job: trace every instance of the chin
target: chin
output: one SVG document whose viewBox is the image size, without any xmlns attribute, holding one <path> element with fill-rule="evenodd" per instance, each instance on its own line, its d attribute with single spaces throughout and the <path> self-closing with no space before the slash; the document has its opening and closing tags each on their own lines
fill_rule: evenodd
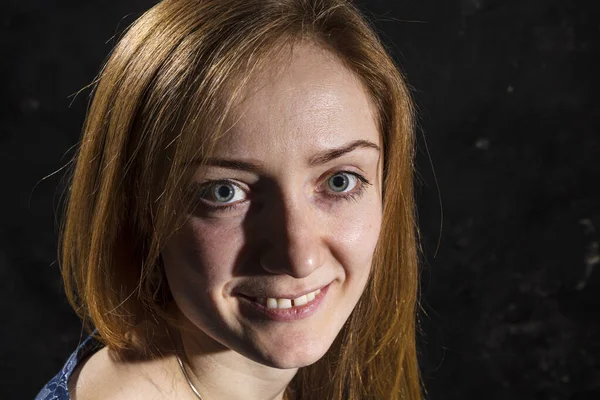
<svg viewBox="0 0 600 400">
<path fill-rule="evenodd" d="M 315 363 L 324 356 L 331 346 L 336 336 L 329 332 L 319 335 L 314 331 L 308 336 L 304 335 L 292 334 L 278 340 L 271 340 L 263 341 L 253 356 L 249 354 L 245 355 L 263 364 L 274 368 L 283 369 L 292 369 L 305 367 Z"/>
<path fill-rule="evenodd" d="M 303 349 L 289 349 L 286 351 L 277 351 L 268 355 L 269 356 L 259 362 L 263 364 L 274 368 L 283 369 L 295 369 L 305 367 L 313 364 L 323 357 L 329 347 L 323 349 L 319 348 Z"/>
</svg>

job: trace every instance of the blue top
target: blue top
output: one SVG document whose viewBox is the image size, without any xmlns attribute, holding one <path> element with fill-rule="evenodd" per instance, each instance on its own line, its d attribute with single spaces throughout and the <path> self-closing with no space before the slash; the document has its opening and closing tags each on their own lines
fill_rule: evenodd
<svg viewBox="0 0 600 400">
<path fill-rule="evenodd" d="M 90 335 L 84 340 L 70 356 L 58 374 L 51 379 L 41 390 L 35 398 L 35 400 L 71 400 L 67 384 L 70 376 L 79 363 L 80 362 L 103 347 L 101 343 L 96 340 Z M 94 330 L 93 334 L 97 332 Z"/>
</svg>

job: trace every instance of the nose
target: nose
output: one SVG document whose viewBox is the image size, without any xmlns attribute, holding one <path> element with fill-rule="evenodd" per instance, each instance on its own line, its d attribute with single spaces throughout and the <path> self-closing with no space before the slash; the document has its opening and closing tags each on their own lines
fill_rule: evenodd
<svg viewBox="0 0 600 400">
<path fill-rule="evenodd" d="M 284 274 L 300 279 L 308 276 L 323 264 L 324 258 L 324 243 L 316 212 L 307 200 L 298 201 L 278 202 L 266 216 L 266 220 L 263 228 L 265 237 L 267 242 L 260 260 L 261 265 L 264 270 L 274 274 Z"/>
</svg>

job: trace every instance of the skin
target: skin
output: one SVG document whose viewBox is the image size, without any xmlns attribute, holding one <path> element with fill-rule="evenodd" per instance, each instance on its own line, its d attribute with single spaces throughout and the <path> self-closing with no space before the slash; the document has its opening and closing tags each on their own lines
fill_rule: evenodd
<svg viewBox="0 0 600 400">
<path fill-rule="evenodd" d="M 240 188 L 228 186 L 236 195 L 225 205 L 236 204 L 234 209 L 212 209 L 225 204 L 213 195 L 201 191 L 199 207 L 162 253 L 168 282 L 184 322 L 196 329 L 197 334 L 183 334 L 183 345 L 198 384 L 210 398 L 248 398 L 248 387 L 259 387 L 256 398 L 277 398 L 299 368 L 316 362 L 328 350 L 362 294 L 368 277 L 381 223 L 381 151 L 370 147 L 360 147 L 324 163 L 313 163 L 318 156 L 360 140 L 381 146 L 371 103 L 358 79 L 331 54 L 317 47 L 305 44 L 295 47 L 290 62 L 280 74 L 268 71 L 259 76 L 249 95 L 238 108 L 239 116 L 225 143 L 218 147 L 214 158 L 254 164 L 250 170 L 221 165 L 200 169 L 194 180 L 200 186 L 216 180 L 233 180 Z M 323 302 L 316 313 L 307 318 L 290 322 L 254 318 L 243 313 L 237 291 L 259 293 L 256 297 L 278 297 L 286 293 L 299 294 L 330 285 Z M 342 171 L 361 174 L 370 184 L 345 175 L 354 185 L 351 198 L 331 197 L 335 193 L 328 178 Z M 222 380 L 224 375 L 248 384 L 219 387 L 207 383 Z M 241 389 L 245 396 L 233 393 Z"/>
<path fill-rule="evenodd" d="M 360 81 L 332 54 L 314 45 L 300 44 L 295 46 L 288 64 L 280 71 L 262 71 L 237 109 L 235 126 L 217 149 L 214 158 L 254 164 L 251 170 L 217 165 L 199 168 L 194 180 L 196 187 L 211 188 L 210 182 L 226 180 L 235 183 L 235 208 L 225 209 L 207 190 L 199 189 L 199 205 L 166 246 L 162 254 L 167 278 L 181 322 L 189 328 L 175 334 L 176 345 L 184 359 L 192 381 L 205 399 L 282 399 L 284 390 L 299 368 L 317 362 L 331 346 L 362 294 L 370 272 L 373 254 L 379 236 L 382 214 L 381 152 L 374 147 L 382 147 L 372 105 Z M 245 312 L 239 294 L 251 292 L 262 297 L 278 297 L 282 294 L 301 294 L 328 285 L 327 293 L 316 312 L 303 320 L 280 322 Z M 151 364 L 136 379 L 136 391 L 123 394 L 123 398 L 151 398 L 154 389 L 141 383 L 153 375 L 152 386 L 160 389 L 162 397 L 182 398 L 182 392 L 194 398 L 173 357 L 166 357 L 160 366 Z M 322 156 L 333 149 L 343 148 L 358 141 L 370 142 L 373 146 L 361 146 L 325 162 Z M 350 184 L 345 194 L 334 191 L 328 179 L 343 171 Z M 121 366 L 119 372 L 112 375 L 114 380 L 133 375 Z M 98 366 L 106 355 L 100 351 L 95 356 Z M 369 184 L 354 178 L 359 173 Z M 94 376 L 92 367 L 85 376 Z"/>
</svg>

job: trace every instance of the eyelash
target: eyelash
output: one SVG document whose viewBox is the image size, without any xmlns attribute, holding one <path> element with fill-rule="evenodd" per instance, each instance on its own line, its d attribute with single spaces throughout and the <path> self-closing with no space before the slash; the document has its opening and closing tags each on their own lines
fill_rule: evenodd
<svg viewBox="0 0 600 400">
<path fill-rule="evenodd" d="M 368 186 L 373 184 L 362 175 L 357 172 L 341 170 L 343 171 L 338 171 L 330 175 L 325 181 L 334 176 L 343 173 L 351 175 L 358 179 L 357 187 L 350 192 L 335 194 L 329 191 L 325 191 L 327 192 L 326 196 L 335 201 L 341 200 L 352 201 L 357 201 L 361 198 Z M 244 201 L 242 201 L 226 205 L 217 206 L 212 204 L 208 204 L 201 199 L 200 200 L 203 204 L 203 206 L 212 211 L 223 212 L 235 209 L 243 205 Z M 219 183 L 235 185 L 241 190 L 243 190 L 234 181 L 225 179 L 223 180 L 208 181 L 199 188 L 201 192 L 208 189 L 214 185 Z"/>
</svg>

